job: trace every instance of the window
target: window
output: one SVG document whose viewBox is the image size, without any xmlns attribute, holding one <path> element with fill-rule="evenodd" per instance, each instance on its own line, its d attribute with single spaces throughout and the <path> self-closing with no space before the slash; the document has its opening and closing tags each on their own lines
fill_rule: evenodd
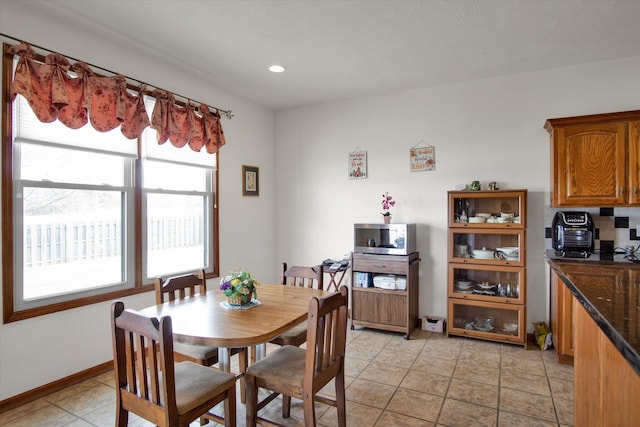
<svg viewBox="0 0 640 427">
<path fill-rule="evenodd" d="M 217 248 L 215 194 L 217 186 L 216 155 L 175 148 L 168 142 L 159 147 L 154 130 L 147 127 L 139 141 L 126 139 L 118 128 L 106 133 L 97 132 L 90 124 L 75 131 L 58 122 L 41 123 L 23 97 L 17 96 L 10 109 L 3 110 L 3 123 L 11 123 L 10 129 L 3 128 L 3 158 L 12 160 L 3 162 L 3 272 L 4 300 L 4 322 L 8 322 L 150 290 L 154 278 L 203 268 L 210 273 L 217 273 Z M 153 98 L 145 100 L 152 112 Z"/>
</svg>

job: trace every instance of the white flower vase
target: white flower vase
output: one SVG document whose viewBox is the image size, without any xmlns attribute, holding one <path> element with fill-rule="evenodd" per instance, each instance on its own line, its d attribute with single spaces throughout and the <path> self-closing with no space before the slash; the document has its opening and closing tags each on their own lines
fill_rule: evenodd
<svg viewBox="0 0 640 427">
<path fill-rule="evenodd" d="M 391 215 L 383 215 L 383 219 L 385 224 L 390 224 L 391 220 Z"/>
</svg>

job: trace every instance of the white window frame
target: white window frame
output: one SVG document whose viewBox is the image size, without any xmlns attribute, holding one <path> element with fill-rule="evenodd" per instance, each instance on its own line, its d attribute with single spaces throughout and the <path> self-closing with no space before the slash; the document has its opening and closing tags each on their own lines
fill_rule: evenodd
<svg viewBox="0 0 640 427">
<path fill-rule="evenodd" d="M 205 191 L 184 191 L 149 189 L 144 188 L 142 180 L 145 159 L 139 157 L 143 151 L 141 139 L 131 142 L 136 146 L 135 154 L 40 141 L 14 138 L 13 125 L 13 109 L 8 99 L 8 90 L 4 87 L 4 105 L 10 107 L 3 111 L 3 123 L 7 124 L 2 130 L 2 152 L 5 157 L 13 156 L 11 163 L 3 162 L 3 200 L 7 209 L 3 208 L 3 223 L 9 221 L 10 225 L 3 225 L 3 295 L 3 323 L 11 322 L 149 291 L 153 291 L 152 278 L 146 274 L 146 214 L 146 196 L 152 193 L 196 194 L 206 197 L 207 214 L 205 220 L 207 237 L 206 262 L 207 277 L 217 277 L 219 268 L 218 207 L 216 197 L 218 187 L 217 154 L 211 155 L 213 167 L 200 165 L 208 169 Z M 118 191 L 123 194 L 122 225 L 123 234 L 122 261 L 125 278 L 122 282 L 55 296 L 41 298 L 31 301 L 24 301 L 22 284 L 23 248 L 23 207 L 21 197 L 24 189 L 30 187 L 63 188 L 104 191 Z M 39 144 L 73 150 L 124 156 L 126 164 L 124 168 L 124 186 L 58 183 L 45 180 L 32 181 L 19 178 L 20 144 Z M 3 86 L 8 80 L 9 68 L 5 57 L 3 63 Z M 194 166 L 190 161 L 184 165 Z M 181 150 L 191 150 L 186 146 Z M 173 163 L 180 164 L 184 162 L 178 161 Z"/>
</svg>

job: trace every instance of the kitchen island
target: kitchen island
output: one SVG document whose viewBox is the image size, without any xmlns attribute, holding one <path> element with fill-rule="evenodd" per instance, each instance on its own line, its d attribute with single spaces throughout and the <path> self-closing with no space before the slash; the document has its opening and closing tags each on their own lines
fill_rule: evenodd
<svg viewBox="0 0 640 427">
<path fill-rule="evenodd" d="M 640 264 L 593 259 L 589 261 L 547 259 L 552 271 L 573 295 L 574 325 L 573 337 L 575 349 L 574 370 L 574 426 L 623 426 L 640 425 L 640 406 L 637 401 L 640 394 L 640 295 L 638 284 L 640 280 Z"/>
</svg>

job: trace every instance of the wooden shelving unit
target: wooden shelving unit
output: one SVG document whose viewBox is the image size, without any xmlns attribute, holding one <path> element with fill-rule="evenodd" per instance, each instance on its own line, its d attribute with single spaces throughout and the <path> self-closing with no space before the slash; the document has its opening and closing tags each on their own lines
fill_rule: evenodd
<svg viewBox="0 0 640 427">
<path fill-rule="evenodd" d="M 448 219 L 449 225 L 448 266 L 448 305 L 447 334 L 465 336 L 494 341 L 526 345 L 526 210 L 527 190 L 499 190 L 495 191 L 452 191 L 448 193 L 449 209 Z M 480 213 L 491 214 L 497 218 L 503 213 L 509 213 L 519 218 L 519 222 L 466 223 L 465 219 Z M 499 248 L 517 248 L 517 256 L 503 257 L 501 252 L 495 257 L 473 257 L 474 250 L 482 250 L 485 255 Z"/>
</svg>

